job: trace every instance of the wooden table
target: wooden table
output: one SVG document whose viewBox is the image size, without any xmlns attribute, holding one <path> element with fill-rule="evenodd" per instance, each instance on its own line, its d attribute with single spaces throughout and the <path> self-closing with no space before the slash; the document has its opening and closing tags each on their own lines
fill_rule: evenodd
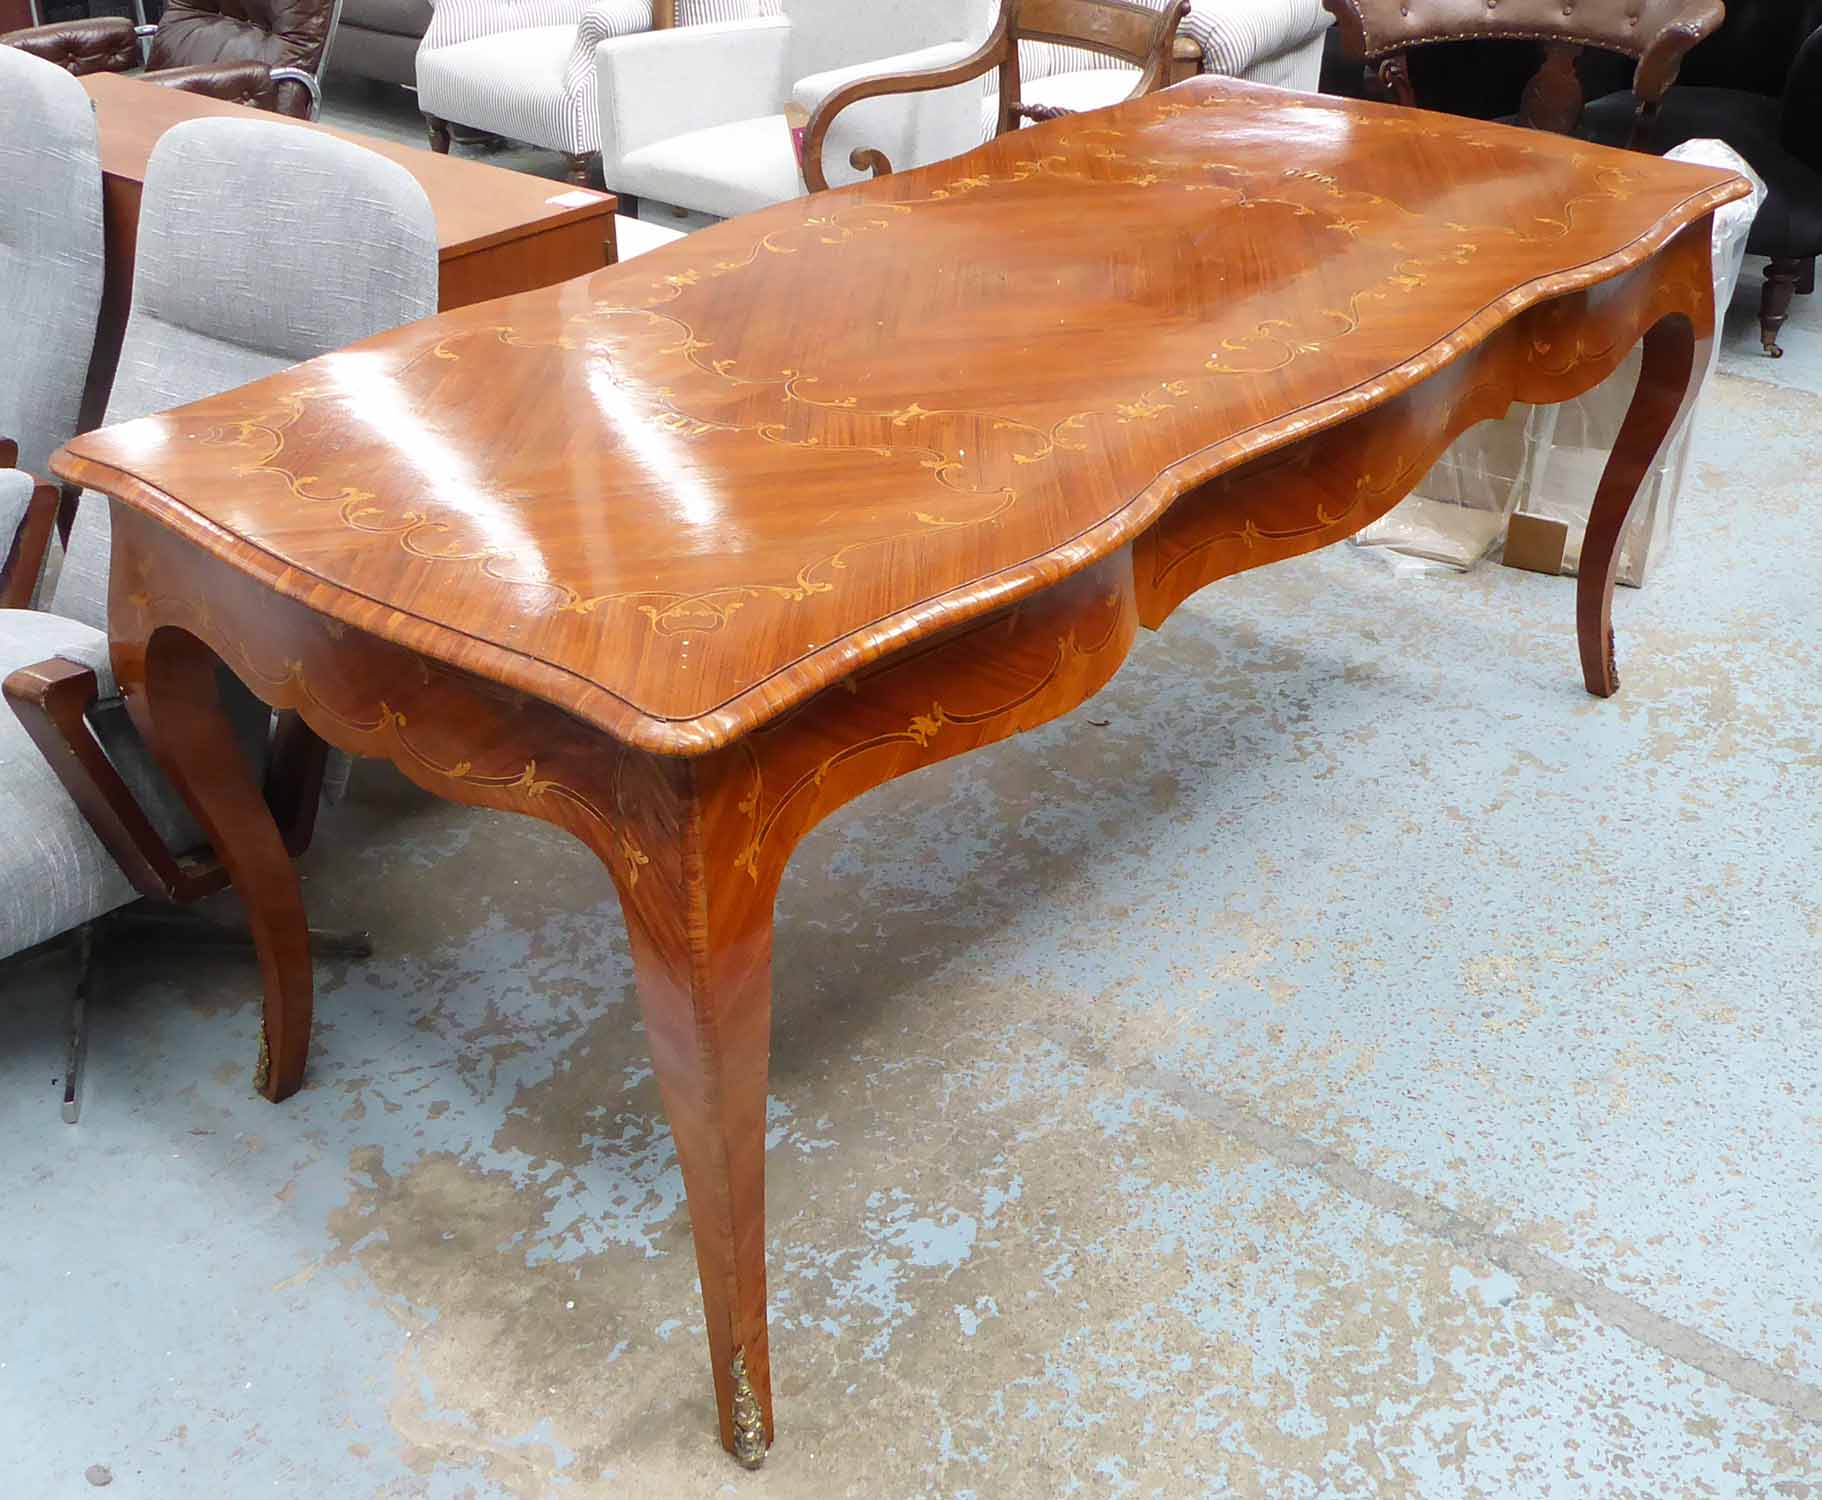
<svg viewBox="0 0 1822 1500">
<path fill-rule="evenodd" d="M 1617 539 L 1640 482 L 1690 393 L 1713 323 L 1709 217 L 1747 185 L 1727 174 L 1493 126 L 1204 78 L 1115 110 L 1018 132 L 963 159 L 737 219 L 607 273 L 417 325 L 184 410 L 78 438 L 56 460 L 59 474 L 114 496 L 113 656 L 133 714 L 217 844 L 252 914 L 266 980 L 264 1091 L 280 1100 L 303 1081 L 312 984 L 298 880 L 217 704 L 216 659 L 339 747 L 388 758 L 437 795 L 550 820 L 599 854 L 621 898 L 657 1073 L 683 1167 L 701 1276 L 722 1442 L 756 1464 L 772 1434 L 764 1261 L 763 1180 L 774 896 L 792 846 L 829 812 L 882 782 L 1041 724 L 1082 703 L 1112 677 L 1136 638 L 1206 583 L 1343 539 L 1394 506 L 1456 434 L 1518 401 L 1553 402 L 1587 391 L 1644 339 L 1642 382 L 1595 502 L 1579 585 L 1579 647 L 1589 690 L 1615 690 L 1609 619 Z"/>
<path fill-rule="evenodd" d="M 102 170 L 106 265 L 103 298 L 83 426 L 99 423 L 117 363 L 130 302 L 140 201 L 146 164 L 156 141 L 172 126 L 188 119 L 221 116 L 281 122 L 334 135 L 386 157 L 407 169 L 425 190 L 437 222 L 440 257 L 439 305 L 444 311 L 570 279 L 617 262 L 613 195 L 575 188 L 526 174 L 285 117 L 111 73 L 95 73 L 80 80 L 95 103 Z"/>
</svg>

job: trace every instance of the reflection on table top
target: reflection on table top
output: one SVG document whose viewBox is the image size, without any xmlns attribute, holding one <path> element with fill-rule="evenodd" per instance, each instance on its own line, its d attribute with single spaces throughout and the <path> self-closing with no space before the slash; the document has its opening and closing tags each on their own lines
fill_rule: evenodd
<svg viewBox="0 0 1822 1500">
<path fill-rule="evenodd" d="M 620 268 L 435 318 L 196 406 L 77 439 L 63 469 L 124 498 L 315 608 L 382 634 L 414 630 L 417 647 L 522 686 L 572 682 L 578 711 L 645 748 L 693 750 L 728 739 L 867 660 L 1037 587 L 1125 544 L 1190 484 L 1382 400 L 1435 370 L 1529 303 L 1610 278 L 1746 187 L 1726 174 L 1491 125 L 1203 78 L 1121 108 L 1019 132 L 965 158 L 733 220 Z"/>
</svg>

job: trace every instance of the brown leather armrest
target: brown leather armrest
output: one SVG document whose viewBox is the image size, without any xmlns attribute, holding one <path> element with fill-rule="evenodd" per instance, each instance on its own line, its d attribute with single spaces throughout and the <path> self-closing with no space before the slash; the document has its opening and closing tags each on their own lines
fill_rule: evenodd
<svg viewBox="0 0 1822 1500">
<path fill-rule="evenodd" d="M 144 81 L 258 109 L 273 111 L 278 107 L 278 91 L 268 66 L 257 62 L 205 64 L 149 71 L 141 75 Z"/>
<path fill-rule="evenodd" d="M 1640 57 L 1634 88 L 1640 99 L 1655 104 L 1674 79 L 1687 51 L 1719 27 L 1725 13 L 1721 0 L 1686 0 L 1674 18 L 1637 51 L 1637 36 L 1627 18 L 1636 14 L 1636 6 L 1623 11 L 1618 4 L 1557 5 L 1554 0 L 1507 0 L 1496 7 L 1487 0 L 1431 0 L 1418 6 L 1403 0 L 1324 0 L 1325 7 L 1335 16 L 1344 52 L 1353 61 L 1377 61 L 1422 43 L 1453 40 L 1512 38 L 1586 45 Z"/>
<path fill-rule="evenodd" d="M 0 36 L 0 44 L 10 45 L 55 64 L 78 76 L 98 72 L 124 72 L 138 67 L 142 61 L 134 23 L 122 17 L 100 17 L 15 30 Z"/>
<path fill-rule="evenodd" d="M 1385 51 L 1397 47 L 1400 31 L 1395 19 L 1399 8 L 1398 0 L 1323 0 L 1325 7 L 1334 16 L 1344 55 L 1351 61 L 1364 62 Z"/>
<path fill-rule="evenodd" d="M 6 549 L 0 564 L 0 609 L 29 609 L 36 589 L 62 500 L 61 488 L 54 483 L 39 481 L 35 483 L 24 518 L 11 538 L 0 538 Z M 8 442 L 6 446 L 16 455 L 16 448 Z"/>
<path fill-rule="evenodd" d="M 1640 58 L 1635 74 L 1633 93 L 1642 104 L 1656 106 L 1673 83 L 1688 51 L 1719 28 L 1726 16 L 1722 0 L 1688 0 L 1680 12 L 1651 42 Z"/>
</svg>

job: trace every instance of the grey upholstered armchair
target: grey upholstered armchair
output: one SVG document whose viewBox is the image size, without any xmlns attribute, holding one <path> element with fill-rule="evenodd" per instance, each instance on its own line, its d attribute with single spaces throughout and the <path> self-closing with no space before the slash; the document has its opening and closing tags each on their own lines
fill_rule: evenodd
<svg viewBox="0 0 1822 1500">
<path fill-rule="evenodd" d="M 0 53 L 0 350 L 0 508 L 0 608 L 31 603 L 60 497 L 48 481 L 47 459 L 57 446 L 75 433 L 104 281 L 101 179 L 94 114 L 86 93 L 71 76 L 49 63 L 9 50 Z"/>
<path fill-rule="evenodd" d="M 140 213 L 133 303 L 106 417 L 111 424 L 161 411 L 252 380 L 435 311 L 439 262 L 433 216 L 422 190 L 402 168 L 347 142 L 285 123 L 213 118 L 180 124 L 161 138 L 148 165 Z M 0 667 L 11 712 L 0 714 L 0 819 L 11 835 L 0 844 L 0 957 L 87 925 L 142 895 L 169 902 L 190 900 L 226 883 L 197 826 L 140 741 L 114 688 L 106 629 L 110 525 L 106 500 L 86 494 L 78 503 L 61 570 L 42 610 L 0 610 Z M 296 720 L 278 722 L 231 678 L 222 685 L 251 757 L 264 764 L 269 799 L 296 847 L 308 839 L 323 762 L 323 745 Z M 56 69 L 0 48 L 0 100 L 11 106 L 17 65 Z M 12 183 L 0 174 L 0 221 L 13 218 Z M 73 1117 L 73 1084 L 66 1084 L 66 1117 Z M 17 138 L 0 119 L 0 140 Z"/>
</svg>

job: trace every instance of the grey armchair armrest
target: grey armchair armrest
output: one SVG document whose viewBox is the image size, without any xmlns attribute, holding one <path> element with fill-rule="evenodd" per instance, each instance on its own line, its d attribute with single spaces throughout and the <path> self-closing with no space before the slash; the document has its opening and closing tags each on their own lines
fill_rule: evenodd
<svg viewBox="0 0 1822 1500">
<path fill-rule="evenodd" d="M 13 468 L 18 449 L 11 441 L 0 441 L 0 609 L 30 608 L 61 504 L 61 490 L 56 484 L 37 480 L 29 473 Z"/>
</svg>

